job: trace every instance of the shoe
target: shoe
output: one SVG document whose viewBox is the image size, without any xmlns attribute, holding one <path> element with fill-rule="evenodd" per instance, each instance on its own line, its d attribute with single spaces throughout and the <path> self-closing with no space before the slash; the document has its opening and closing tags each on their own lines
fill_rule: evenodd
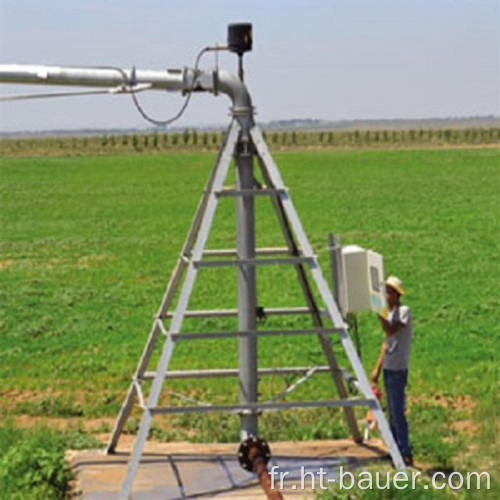
<svg viewBox="0 0 500 500">
<path fill-rule="evenodd" d="M 406 466 L 413 466 L 413 458 L 411 454 L 403 457 L 403 460 Z"/>
</svg>

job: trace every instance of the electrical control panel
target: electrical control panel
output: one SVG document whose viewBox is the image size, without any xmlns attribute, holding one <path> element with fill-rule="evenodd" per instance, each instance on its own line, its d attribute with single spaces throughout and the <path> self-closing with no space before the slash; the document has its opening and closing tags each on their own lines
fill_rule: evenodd
<svg viewBox="0 0 500 500">
<path fill-rule="evenodd" d="M 342 259 L 344 282 L 343 291 L 345 296 L 343 302 L 346 307 L 346 312 L 351 313 L 355 313 L 365 311 L 373 311 L 385 317 L 387 316 L 387 307 L 384 282 L 384 272 L 383 259 L 382 255 L 371 250 L 368 250 L 356 245 L 349 245 L 342 248 Z"/>
</svg>

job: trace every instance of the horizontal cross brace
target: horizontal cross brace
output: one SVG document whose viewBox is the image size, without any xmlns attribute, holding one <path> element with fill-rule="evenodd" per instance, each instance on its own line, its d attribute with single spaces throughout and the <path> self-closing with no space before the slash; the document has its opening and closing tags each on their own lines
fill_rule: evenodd
<svg viewBox="0 0 500 500">
<path fill-rule="evenodd" d="M 167 331 L 163 332 L 166 335 L 170 335 L 173 340 L 195 340 L 217 338 L 251 337 L 256 336 L 260 337 L 271 336 L 288 336 L 324 334 L 334 334 L 339 333 L 344 330 L 337 328 L 318 328 L 314 329 L 286 330 L 265 330 L 243 331 L 213 332 L 208 332 L 204 333 L 200 332 L 193 333 L 189 332 L 183 333 L 173 333 L 169 334 Z"/>
<path fill-rule="evenodd" d="M 206 369 L 204 370 L 190 370 L 168 371 L 165 375 L 165 379 L 181 379 L 204 378 L 213 378 L 236 377 L 240 374 L 238 369 Z M 271 368 L 262 368 L 258 370 L 258 376 L 285 375 L 304 373 L 311 369 L 310 367 L 299 367 Z M 330 372 L 330 366 L 320 366 L 315 368 L 316 373 Z M 145 372 L 143 376 L 143 380 L 149 380 L 154 378 L 157 372 Z"/>
<path fill-rule="evenodd" d="M 310 401 L 271 403 L 255 403 L 232 405 L 209 405 L 197 406 L 175 407 L 163 407 L 149 408 L 151 415 L 160 414 L 200 413 L 215 412 L 253 413 L 272 410 L 281 410 L 299 408 L 317 408 L 344 407 L 367 406 L 371 408 L 376 408 L 376 401 L 372 399 L 345 399 L 343 400 L 321 401 Z"/>
<path fill-rule="evenodd" d="M 290 257 L 288 258 L 253 259 L 224 260 L 214 261 L 193 261 L 194 268 L 205 267 L 219 267 L 242 266 L 278 265 L 282 265 L 291 264 L 295 265 L 306 264 L 310 264 L 314 262 L 314 257 Z"/>
<path fill-rule="evenodd" d="M 286 189 L 224 189 L 213 193 L 217 196 L 222 197 L 236 197 L 240 196 L 245 197 L 249 197 L 265 195 L 285 194 L 287 192 Z"/>
<path fill-rule="evenodd" d="M 238 309 L 223 309 L 221 310 L 198 310 L 186 311 L 184 315 L 185 318 L 197 318 L 220 317 L 234 317 L 238 316 Z M 310 308 L 306 307 L 289 307 L 287 308 L 265 308 L 263 312 L 264 312 L 266 316 L 281 315 L 288 315 L 311 314 L 312 312 Z M 175 313 L 167 313 L 163 318 L 172 318 Z"/>
<path fill-rule="evenodd" d="M 239 255 L 238 254 L 236 249 L 213 249 L 203 251 L 203 257 L 235 256 Z M 279 255 L 288 254 L 290 250 L 288 247 L 278 247 L 274 248 L 256 248 L 255 251 L 256 255 Z"/>
</svg>

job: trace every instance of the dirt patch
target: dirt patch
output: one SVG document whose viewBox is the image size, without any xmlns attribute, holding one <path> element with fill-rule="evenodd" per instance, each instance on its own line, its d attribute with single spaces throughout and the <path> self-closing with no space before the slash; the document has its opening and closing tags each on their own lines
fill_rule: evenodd
<svg viewBox="0 0 500 500">
<path fill-rule="evenodd" d="M 85 269 L 89 268 L 94 265 L 104 261 L 109 259 L 110 261 L 111 257 L 107 255 L 90 255 L 88 256 L 83 256 L 79 258 L 77 262 L 77 266 L 81 269 Z"/>
<path fill-rule="evenodd" d="M 35 399 L 40 397 L 40 392 L 26 389 L 27 390 L 13 390 L 5 392 L 0 392 L 1 399 L 0 408 L 5 409 L 10 409 L 14 408 L 17 404 L 35 400 Z"/>
<path fill-rule="evenodd" d="M 443 394 L 436 394 L 434 395 L 409 395 L 408 398 L 410 404 L 417 404 L 427 408 L 429 407 L 438 406 L 446 409 L 455 410 L 464 410 L 469 414 L 477 408 L 477 402 L 469 396 L 455 396 Z"/>
<path fill-rule="evenodd" d="M 81 429 L 87 432 L 93 432 L 104 429 L 112 429 L 116 419 L 110 417 L 90 419 L 82 417 L 66 418 L 20 415 L 15 415 L 11 417 L 14 424 L 19 427 L 26 428 L 31 428 L 39 426 L 43 426 L 64 431 L 72 429 Z M 109 437 L 109 434 L 103 434 L 101 435 Z M 99 433 L 95 436 L 99 439 Z"/>
<path fill-rule="evenodd" d="M 0 271 L 1 271 L 13 265 L 16 262 L 13 260 L 6 260 L 4 261 L 0 261 Z"/>
<path fill-rule="evenodd" d="M 471 420 L 459 420 L 451 424 L 451 427 L 455 430 L 466 435 L 471 436 L 477 435 L 479 428 L 477 424 Z"/>
</svg>

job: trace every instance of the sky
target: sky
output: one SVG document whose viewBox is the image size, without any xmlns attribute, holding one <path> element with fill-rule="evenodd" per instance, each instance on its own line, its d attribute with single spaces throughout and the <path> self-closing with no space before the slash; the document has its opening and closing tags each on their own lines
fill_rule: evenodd
<svg viewBox="0 0 500 500">
<path fill-rule="evenodd" d="M 206 45 L 226 44 L 228 23 L 249 22 L 253 25 L 253 51 L 245 55 L 245 79 L 254 103 L 258 122 L 295 119 L 347 120 L 360 119 L 409 119 L 500 115 L 500 0 L 140 0 L 0 0 L 0 64 L 15 63 L 84 66 L 118 66 L 123 68 L 154 69 L 192 67 L 198 51 Z M 151 127 L 135 109 L 130 96 L 105 95 L 10 102 L 0 102 L 0 132 Z M 196 94 L 176 126 L 187 127 L 228 124 L 230 101 L 223 95 Z M 139 94 L 138 98 L 149 114 L 160 121 L 176 115 L 184 99 L 179 94 L 156 91 Z M 202 69 L 212 69 L 217 62 L 220 68 L 237 72 L 237 57 L 233 54 L 221 53 L 216 61 L 213 55 L 204 56 Z M 62 90 L 57 87 L 0 84 L 0 96 Z"/>
</svg>

